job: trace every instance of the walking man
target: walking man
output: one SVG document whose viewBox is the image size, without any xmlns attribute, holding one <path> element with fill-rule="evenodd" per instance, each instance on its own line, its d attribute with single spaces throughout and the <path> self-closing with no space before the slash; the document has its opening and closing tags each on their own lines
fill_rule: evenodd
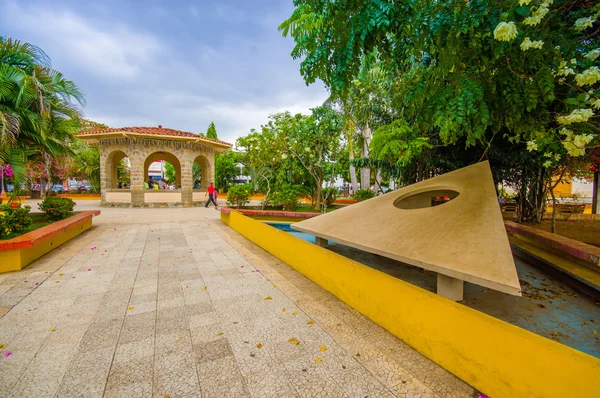
<svg viewBox="0 0 600 398">
<path fill-rule="evenodd" d="M 218 208 L 218 206 L 216 202 L 214 197 L 215 193 L 215 188 L 213 184 L 213 182 L 211 182 L 207 190 L 207 193 L 209 198 L 205 206 L 207 209 L 211 202 L 214 204 L 215 208 Z"/>
</svg>

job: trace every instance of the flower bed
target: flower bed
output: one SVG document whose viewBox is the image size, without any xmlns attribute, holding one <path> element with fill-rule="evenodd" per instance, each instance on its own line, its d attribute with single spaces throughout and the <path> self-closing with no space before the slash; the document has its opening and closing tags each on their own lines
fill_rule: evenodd
<svg viewBox="0 0 600 398">
<path fill-rule="evenodd" d="M 266 221 L 300 221 L 304 219 L 315 217 L 320 215 L 322 213 L 314 212 L 299 212 L 276 210 L 261 210 L 239 209 L 226 207 L 222 207 L 219 209 L 222 214 L 228 214 L 233 211 L 238 212 L 254 219 Z"/>
<path fill-rule="evenodd" d="M 85 211 L 73 215 L 69 217 L 11 239 L 5 240 L 0 240 L 0 273 L 20 270 L 38 258 L 85 231 L 92 226 L 92 217 L 100 214 L 100 211 Z"/>
</svg>

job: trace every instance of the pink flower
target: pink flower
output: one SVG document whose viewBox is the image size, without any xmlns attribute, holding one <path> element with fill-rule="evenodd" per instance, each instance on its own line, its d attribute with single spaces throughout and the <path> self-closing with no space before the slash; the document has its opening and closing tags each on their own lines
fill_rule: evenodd
<svg viewBox="0 0 600 398">
<path fill-rule="evenodd" d="M 39 284 L 39 282 L 37 282 L 36 281 L 35 286 L 38 286 Z"/>
<path fill-rule="evenodd" d="M 12 352 L 8 351 L 4 353 L 4 356 L 5 358 L 11 356 L 12 354 Z"/>
</svg>

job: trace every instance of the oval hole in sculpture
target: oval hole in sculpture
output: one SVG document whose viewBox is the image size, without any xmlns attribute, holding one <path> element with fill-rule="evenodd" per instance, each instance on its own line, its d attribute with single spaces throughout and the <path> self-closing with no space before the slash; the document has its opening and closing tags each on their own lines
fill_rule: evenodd
<svg viewBox="0 0 600 398">
<path fill-rule="evenodd" d="M 438 189 L 434 190 L 431 190 L 408 195 L 400 198 L 394 202 L 394 206 L 400 209 L 414 209 L 427 208 L 444 204 L 458 197 L 460 193 L 456 191 L 448 189 Z"/>
</svg>

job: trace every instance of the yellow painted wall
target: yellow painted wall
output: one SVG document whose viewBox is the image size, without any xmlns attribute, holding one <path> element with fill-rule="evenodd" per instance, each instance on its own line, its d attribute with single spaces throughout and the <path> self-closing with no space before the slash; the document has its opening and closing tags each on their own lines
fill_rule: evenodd
<svg viewBox="0 0 600 398">
<path fill-rule="evenodd" d="M 6 251 L 0 252 L 0 273 L 11 271 L 21 270 L 22 269 L 35 260 L 54 249 L 88 229 L 92 227 L 92 218 L 90 218 L 79 225 L 51 239 L 29 248 Z"/>
<path fill-rule="evenodd" d="M 599 396 L 600 360 L 596 358 L 477 311 L 361 264 L 235 212 L 221 215 L 221 220 L 247 238 L 291 266 L 461 379 L 494 398 L 575 398 Z"/>
</svg>

